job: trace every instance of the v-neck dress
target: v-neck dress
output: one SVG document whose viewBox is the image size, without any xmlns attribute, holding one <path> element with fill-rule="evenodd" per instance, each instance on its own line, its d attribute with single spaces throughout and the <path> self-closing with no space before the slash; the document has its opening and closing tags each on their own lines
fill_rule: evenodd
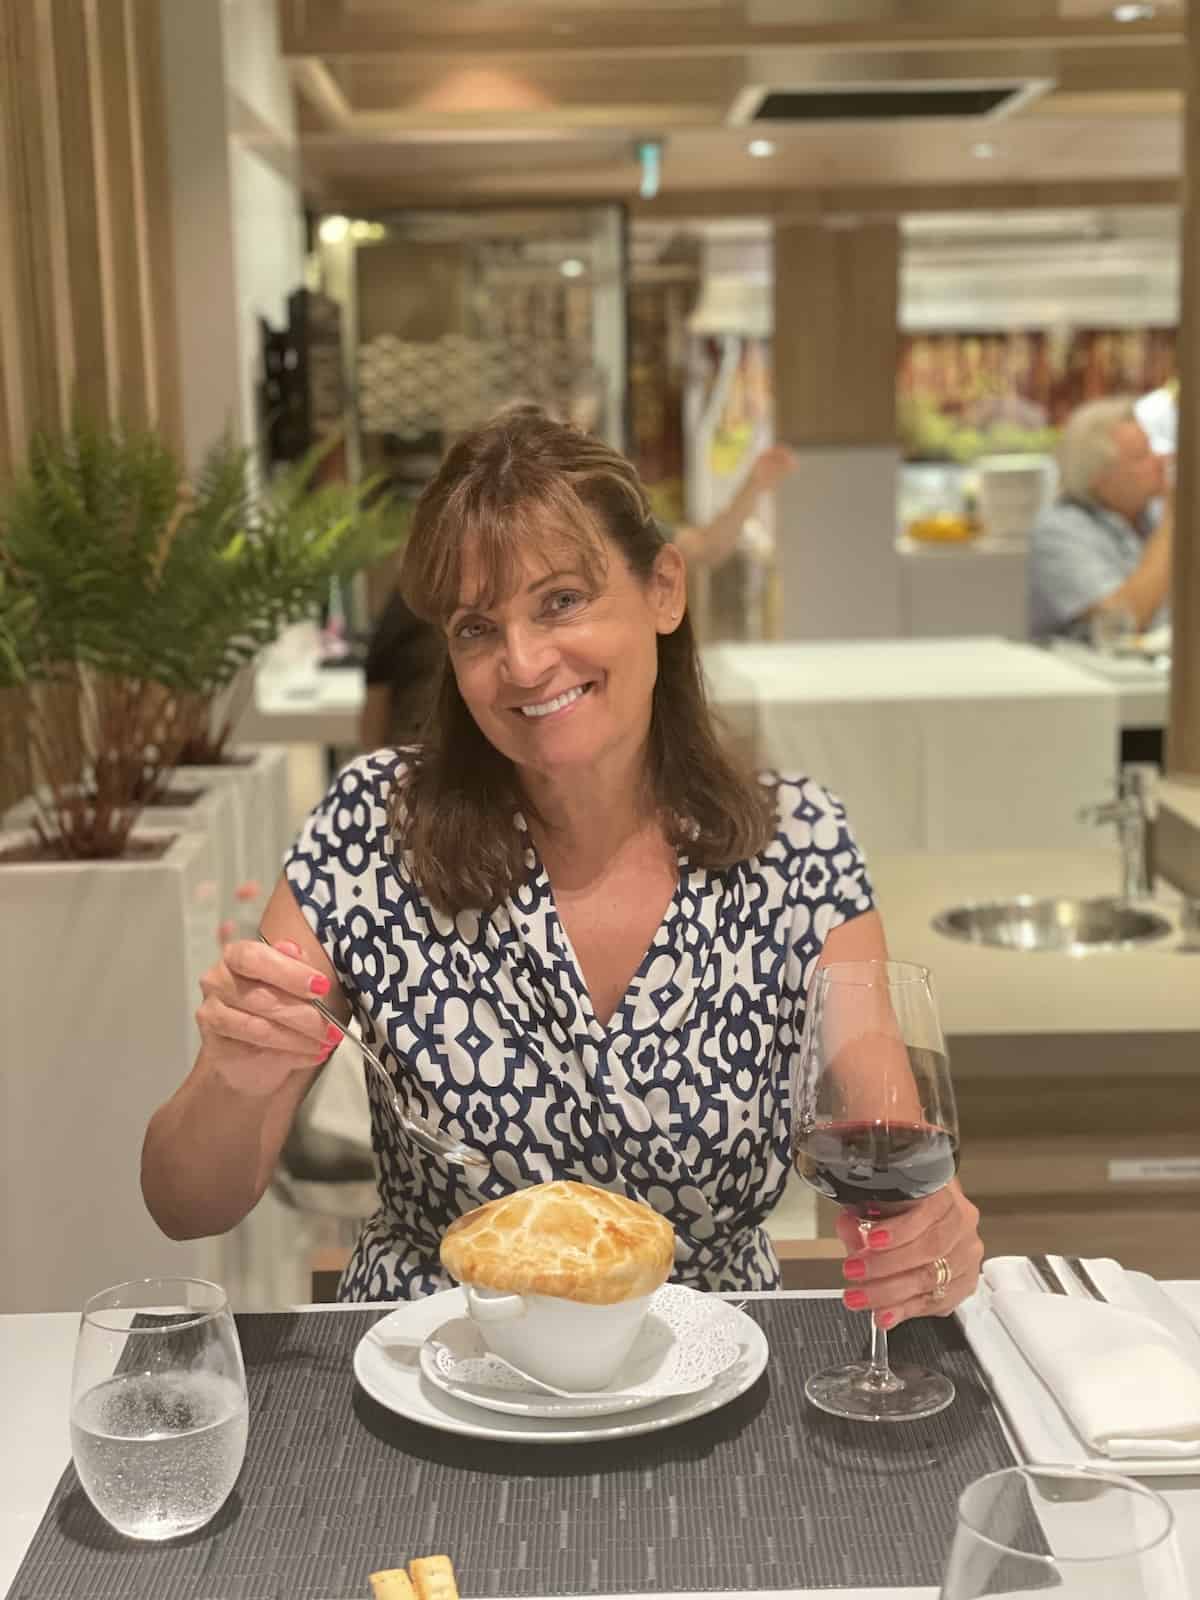
<svg viewBox="0 0 1200 1600">
<path fill-rule="evenodd" d="M 549 879 L 529 841 L 526 881 L 494 910 L 447 916 L 433 909 L 416 885 L 386 820 L 389 795 L 406 770 L 397 751 L 380 751 L 344 767 L 285 859 L 286 878 L 340 979 L 358 1021 L 417 1112 L 488 1156 L 491 1168 L 455 1169 L 428 1155 L 400 1133 L 370 1072 L 368 1084 L 381 1205 L 364 1226 L 338 1292 L 343 1300 L 410 1299 L 450 1286 L 437 1254 L 442 1233 L 461 1213 L 517 1187 L 569 1177 L 649 1202 L 675 1227 L 677 1280 L 706 1290 L 745 1291 L 777 1287 L 780 1268 L 761 1223 L 781 1197 L 788 1174 L 788 1076 L 801 1031 L 807 986 L 829 931 L 874 906 L 865 866 L 838 800 L 811 780 L 764 775 L 778 796 L 778 830 L 762 853 L 729 869 L 709 870 L 681 860 L 677 889 L 625 995 L 602 1026 L 556 909 Z"/>
</svg>

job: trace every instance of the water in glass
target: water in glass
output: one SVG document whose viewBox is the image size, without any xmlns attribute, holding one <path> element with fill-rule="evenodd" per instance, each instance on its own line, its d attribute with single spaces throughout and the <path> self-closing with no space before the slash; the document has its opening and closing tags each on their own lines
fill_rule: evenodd
<svg viewBox="0 0 1200 1600">
<path fill-rule="evenodd" d="M 223 1505 L 237 1481 L 245 1453 L 248 1429 L 247 1393 L 235 1325 L 220 1288 L 193 1280 L 150 1280 L 109 1290 L 87 1302 L 79 1336 L 71 1412 L 72 1453 L 80 1482 L 97 1510 L 116 1529 L 133 1538 L 158 1541 L 179 1537 L 205 1526 Z"/>
</svg>

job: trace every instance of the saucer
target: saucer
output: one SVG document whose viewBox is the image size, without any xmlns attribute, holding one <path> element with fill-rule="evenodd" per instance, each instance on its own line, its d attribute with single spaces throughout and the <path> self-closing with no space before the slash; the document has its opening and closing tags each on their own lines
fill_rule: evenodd
<svg viewBox="0 0 1200 1600">
<path fill-rule="evenodd" d="M 399 1417 L 440 1431 L 471 1437 L 517 1443 L 571 1443 L 630 1437 L 677 1426 L 726 1406 L 751 1388 L 767 1366 L 768 1346 L 762 1330 L 753 1319 L 730 1307 L 740 1358 L 705 1389 L 660 1400 L 630 1412 L 569 1418 L 506 1414 L 490 1411 L 436 1388 L 420 1371 L 418 1345 L 450 1320 L 466 1316 L 465 1295 L 457 1288 L 400 1305 L 365 1334 L 354 1351 L 353 1369 L 360 1386 L 372 1400 Z M 399 1342 L 389 1348 L 389 1333 Z"/>
<path fill-rule="evenodd" d="M 449 1395 L 483 1408 L 514 1415 L 556 1418 L 597 1416 L 642 1408 L 672 1397 L 703 1392 L 742 1357 L 737 1312 L 722 1301 L 679 1285 L 667 1284 L 656 1291 L 634 1345 L 612 1381 L 600 1390 L 552 1394 L 489 1352 L 478 1325 L 470 1318 L 455 1318 L 436 1329 L 420 1349 L 420 1368 L 429 1382 Z"/>
</svg>

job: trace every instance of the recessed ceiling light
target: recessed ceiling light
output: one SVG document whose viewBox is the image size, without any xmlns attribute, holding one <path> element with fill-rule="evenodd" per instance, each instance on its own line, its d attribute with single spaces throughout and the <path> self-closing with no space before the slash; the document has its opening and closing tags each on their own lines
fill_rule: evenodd
<svg viewBox="0 0 1200 1600">
<path fill-rule="evenodd" d="M 776 147 L 773 141 L 763 138 L 757 138 L 750 141 L 747 147 L 749 153 L 752 157 L 761 158 L 770 157 L 775 153 Z"/>
<path fill-rule="evenodd" d="M 978 142 L 971 147 L 971 153 L 975 158 L 983 160 L 992 159 L 996 153 L 996 149 L 994 145 L 988 142 Z"/>
<path fill-rule="evenodd" d="M 326 244 L 337 244 L 346 238 L 350 231 L 350 219 L 342 215 L 336 214 L 327 216 L 321 220 L 318 231 L 320 239 Z"/>
<path fill-rule="evenodd" d="M 559 270 L 564 277 L 571 279 L 581 277 L 586 270 L 584 262 L 577 258 L 568 258 L 561 262 Z"/>
<path fill-rule="evenodd" d="M 1152 19 L 1156 13 L 1155 5 L 1147 3 L 1123 3 L 1114 6 L 1111 14 L 1114 20 L 1120 23 L 1129 23 Z"/>
</svg>

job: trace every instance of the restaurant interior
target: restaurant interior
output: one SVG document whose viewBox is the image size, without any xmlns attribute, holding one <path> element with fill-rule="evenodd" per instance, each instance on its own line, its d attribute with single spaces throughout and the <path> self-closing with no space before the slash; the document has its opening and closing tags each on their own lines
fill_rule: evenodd
<svg viewBox="0 0 1200 1600">
<path fill-rule="evenodd" d="M 0 1593 L 210 1595 L 212 1598 L 366 1593 L 367 1572 L 448 1550 L 464 1596 L 786 1591 L 864 1596 L 1200 1595 L 1200 12 L 1184 0 L 0 0 L 0 1392 L 29 1449 L 0 1451 Z M 929 972 L 934 1006 L 928 1039 L 948 1062 L 957 1182 L 979 1212 L 982 1285 L 941 1328 L 946 1252 L 897 1358 L 937 1366 L 959 1391 L 943 1421 L 821 1433 L 815 1368 L 844 1354 L 817 1313 L 852 1323 L 843 1196 L 798 1157 L 762 1221 L 778 1292 L 760 1300 L 729 1407 L 658 1400 L 667 1431 L 508 1432 L 445 1378 L 462 1355 L 505 1347 L 495 1313 L 467 1287 L 467 1325 L 483 1343 L 427 1355 L 438 1319 L 419 1310 L 402 1335 L 442 1374 L 392 1405 L 382 1337 L 340 1343 L 310 1311 L 288 1372 L 282 1313 L 371 1293 L 354 1275 L 368 1221 L 388 1198 L 389 1102 L 433 1165 L 419 1168 L 442 1203 L 447 1136 L 470 1145 L 483 1123 L 406 1124 L 392 1082 L 403 1038 L 332 1010 L 334 1049 L 293 1109 L 249 1212 L 218 1231 L 174 1235 L 150 1214 L 141 1166 L 150 1116 L 172 1099 L 198 1055 L 203 977 L 253 945 L 295 840 L 348 762 L 417 738 L 433 698 L 397 582 L 416 507 L 453 443 L 507 406 L 534 405 L 628 457 L 663 536 L 686 557 L 686 607 L 723 747 L 744 769 L 810 777 L 845 805 L 889 958 Z M 239 1488 L 178 1544 L 138 1545 L 87 1480 L 56 1389 L 95 1356 L 79 1315 L 99 1290 L 140 1279 L 198 1280 L 223 1291 L 250 1378 L 250 1447 Z M 980 1552 L 963 1552 L 971 1481 L 1030 1462 L 1088 1469 L 1097 1498 L 1077 1560 L 1030 1486 L 981 1547 L 1015 1547 L 1032 1505 L 1034 1552 L 986 1575 Z M 1109 585 L 1047 624 L 1047 585 L 1063 578 L 1064 531 L 1090 523 L 1134 551 Z M 305 1411 L 304 1429 L 274 1427 L 250 1480 L 256 1425 L 255 1368 Z M 1174 1514 L 1169 1553 L 1104 1553 L 1101 1528 Z M 1022 1354 L 1023 1302 L 1047 1299 L 1081 1258 L 1101 1281 L 1096 1297 L 1074 1280 Z M 1121 449 L 1155 476 L 1134 514 L 1090 490 L 1122 469 Z M 325 1519 L 320 1482 L 287 1462 L 334 1451 L 339 1481 Z M 1118 1451 L 1096 1418 L 1145 1410 L 1144 1429 Z M 645 1201 L 675 1193 L 613 1169 L 602 1187 Z M 1128 1477 L 1159 1491 L 1131 1509 L 1106 1501 Z M 234 573 L 250 544 L 279 541 L 267 564 Z M 1089 1322 L 1085 1312 L 1142 1318 L 1137 1331 Z M 547 1176 L 587 1179 L 579 1150 Z M 362 1433 L 370 1466 L 340 1470 Z"/>
</svg>

